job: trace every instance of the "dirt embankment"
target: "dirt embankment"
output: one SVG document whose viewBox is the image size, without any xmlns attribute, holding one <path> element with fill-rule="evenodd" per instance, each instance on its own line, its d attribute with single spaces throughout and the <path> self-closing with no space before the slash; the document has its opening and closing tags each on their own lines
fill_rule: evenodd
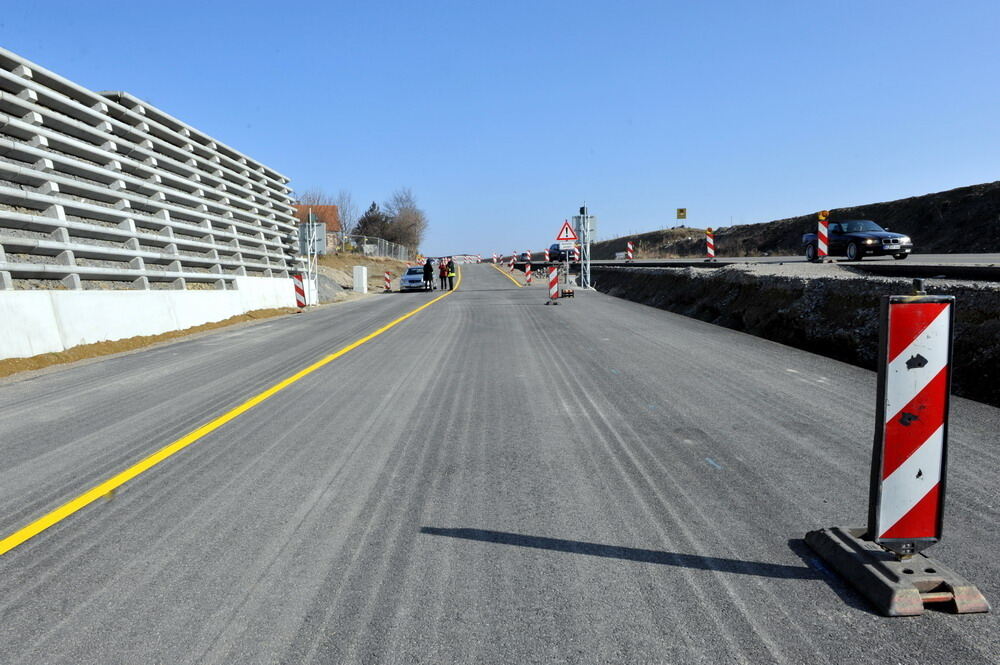
<svg viewBox="0 0 1000 665">
<path fill-rule="evenodd" d="M 880 296 L 911 293 L 910 280 L 871 277 L 853 274 L 847 269 L 830 265 L 829 276 L 812 278 L 796 275 L 794 266 L 731 266 L 716 270 L 692 269 L 592 268 L 597 289 L 606 293 L 748 333 L 870 369 L 876 369 L 879 325 Z M 956 296 L 953 372 L 953 393 L 1000 407 L 1000 322 L 1000 289 L 994 284 L 929 280 L 928 292 Z"/>
<path fill-rule="evenodd" d="M 830 221 L 853 219 L 870 219 L 891 230 L 909 235 L 914 239 L 916 251 L 923 253 L 966 253 L 995 252 L 1000 246 L 1000 181 L 898 200 L 830 210 Z M 801 235 L 816 228 L 816 212 L 812 211 L 802 216 L 762 223 L 716 228 L 716 248 L 719 256 L 797 255 L 801 253 Z M 687 228 L 662 230 L 596 243 L 592 249 L 594 259 L 613 259 L 615 252 L 624 251 L 628 240 L 635 242 L 639 258 L 704 256 L 704 229 Z"/>
</svg>

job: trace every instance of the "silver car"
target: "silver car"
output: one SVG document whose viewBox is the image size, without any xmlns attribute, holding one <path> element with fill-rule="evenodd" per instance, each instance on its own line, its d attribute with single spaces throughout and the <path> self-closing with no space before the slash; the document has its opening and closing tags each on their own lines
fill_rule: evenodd
<svg viewBox="0 0 1000 665">
<path fill-rule="evenodd" d="M 411 266 L 400 279 L 400 291 L 417 290 L 428 290 L 423 280 L 423 266 Z"/>
</svg>

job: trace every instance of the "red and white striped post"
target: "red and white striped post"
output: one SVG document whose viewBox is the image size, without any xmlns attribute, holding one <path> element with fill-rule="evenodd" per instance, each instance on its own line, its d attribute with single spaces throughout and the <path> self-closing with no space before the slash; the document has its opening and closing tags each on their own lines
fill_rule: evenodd
<svg viewBox="0 0 1000 665">
<path fill-rule="evenodd" d="M 384 292 L 391 292 L 391 279 L 392 279 L 390 271 L 384 271 Z"/>
<path fill-rule="evenodd" d="M 579 262 L 580 260 L 580 250 L 578 246 L 574 246 L 572 250 L 572 252 L 573 260 Z"/>
<path fill-rule="evenodd" d="M 296 305 L 298 308 L 302 308 L 306 307 L 306 298 L 303 283 L 303 277 L 301 273 L 293 273 L 292 276 L 294 287 L 296 301 Z"/>
<path fill-rule="evenodd" d="M 549 299 L 556 302 L 559 297 L 558 276 L 558 266 L 549 266 Z"/>
<path fill-rule="evenodd" d="M 545 249 L 544 250 L 544 260 L 546 263 L 550 262 L 550 256 L 549 249 L 547 248 Z"/>
<path fill-rule="evenodd" d="M 525 269 L 525 274 L 526 284 L 531 286 L 532 282 L 532 267 L 531 263 L 527 263 Z"/>
<path fill-rule="evenodd" d="M 828 220 L 829 212 L 824 210 L 818 213 L 817 248 L 817 258 L 821 261 L 825 259 L 828 255 L 828 250 L 829 224 Z"/>
<path fill-rule="evenodd" d="M 706 252 L 708 260 L 714 260 L 716 255 L 714 231 L 711 227 L 706 229 Z"/>
<path fill-rule="evenodd" d="M 634 246 L 632 241 L 628 241 L 626 248 L 626 260 L 630 262 L 634 260 Z"/>
<path fill-rule="evenodd" d="M 516 256 L 516 252 L 512 252 L 509 263 L 509 272 L 513 273 L 515 269 Z"/>
<path fill-rule="evenodd" d="M 879 359 L 877 418 L 869 503 L 868 537 L 885 548 L 904 556 L 912 555 L 939 541 L 941 537 L 945 482 L 948 414 L 949 406 L 954 296 L 885 296 L 882 303 Z"/>
</svg>

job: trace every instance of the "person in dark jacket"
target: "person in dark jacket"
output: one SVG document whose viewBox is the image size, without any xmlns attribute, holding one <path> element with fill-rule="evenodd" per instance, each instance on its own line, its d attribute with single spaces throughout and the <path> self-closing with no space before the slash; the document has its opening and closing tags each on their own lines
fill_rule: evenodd
<svg viewBox="0 0 1000 665">
<path fill-rule="evenodd" d="M 431 259 L 428 257 L 423 267 L 423 279 L 425 290 L 434 290 L 433 279 L 433 265 Z"/>
<path fill-rule="evenodd" d="M 439 261 L 439 271 L 440 287 L 443 291 L 449 287 L 447 285 L 448 271 L 446 263 L 443 259 Z"/>
</svg>

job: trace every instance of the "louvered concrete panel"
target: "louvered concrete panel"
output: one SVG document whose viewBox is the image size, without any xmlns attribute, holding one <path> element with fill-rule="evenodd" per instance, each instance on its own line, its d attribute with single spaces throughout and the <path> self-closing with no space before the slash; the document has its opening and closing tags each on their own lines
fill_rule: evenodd
<svg viewBox="0 0 1000 665">
<path fill-rule="evenodd" d="M 165 284 L 178 289 L 197 282 L 224 289 L 235 284 L 237 276 L 286 277 L 300 264 L 294 253 L 297 223 L 287 177 L 125 92 L 94 92 L 0 48 L 0 288 L 12 289 L 17 279 L 39 279 L 77 290 L 86 282 L 126 283 L 139 290 Z"/>
</svg>

